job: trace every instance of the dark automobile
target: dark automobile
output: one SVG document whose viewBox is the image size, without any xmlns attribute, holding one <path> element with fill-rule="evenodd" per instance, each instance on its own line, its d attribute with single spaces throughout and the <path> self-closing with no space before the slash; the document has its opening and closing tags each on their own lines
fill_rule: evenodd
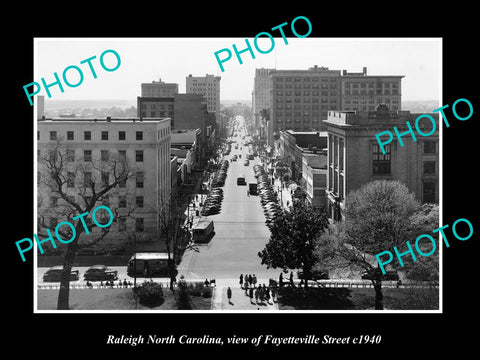
<svg viewBox="0 0 480 360">
<path fill-rule="evenodd" d="M 56 266 L 52 267 L 45 272 L 43 276 L 43 281 L 46 282 L 57 282 L 61 281 L 61 274 L 63 270 L 63 266 L 61 264 L 60 266 Z M 77 270 L 71 269 L 70 276 L 70 281 L 75 281 L 79 279 L 79 270 Z"/>
<path fill-rule="evenodd" d="M 329 277 L 328 272 L 320 270 L 311 270 L 311 276 L 309 279 L 309 280 L 313 280 L 315 281 L 325 279 L 329 279 Z M 298 271 L 297 274 L 298 278 L 301 279 L 305 279 L 303 272 L 304 271 Z"/>
<path fill-rule="evenodd" d="M 92 281 L 96 281 L 115 280 L 118 278 L 118 274 L 117 270 L 114 270 L 110 269 L 105 265 L 96 265 L 89 267 L 86 271 L 84 275 L 84 280 Z"/>
</svg>

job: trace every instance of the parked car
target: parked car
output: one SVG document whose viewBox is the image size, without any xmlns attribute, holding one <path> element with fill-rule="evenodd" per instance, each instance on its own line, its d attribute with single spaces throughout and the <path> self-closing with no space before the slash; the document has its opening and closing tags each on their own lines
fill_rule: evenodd
<svg viewBox="0 0 480 360">
<path fill-rule="evenodd" d="M 93 281 L 97 281 L 116 280 L 118 277 L 118 272 L 117 270 L 113 270 L 109 268 L 105 265 L 96 265 L 89 267 L 86 271 L 84 275 L 84 280 Z"/>
<path fill-rule="evenodd" d="M 43 276 L 43 281 L 46 282 L 57 282 L 61 281 L 61 276 L 63 269 L 63 265 L 58 265 L 60 266 L 56 266 L 52 267 L 45 272 Z M 75 281 L 79 279 L 79 270 L 77 270 L 71 269 L 70 274 L 70 281 Z"/>
<path fill-rule="evenodd" d="M 248 159 L 244 161 L 244 166 L 249 166 L 249 160 Z"/>
</svg>

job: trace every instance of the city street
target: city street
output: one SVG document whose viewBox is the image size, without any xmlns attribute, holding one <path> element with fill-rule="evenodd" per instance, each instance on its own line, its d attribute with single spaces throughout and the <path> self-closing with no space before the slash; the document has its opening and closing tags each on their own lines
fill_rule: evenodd
<svg viewBox="0 0 480 360">
<path fill-rule="evenodd" d="M 214 221 L 215 235 L 207 245 L 200 245 L 197 252 L 192 250 L 186 252 L 178 269 L 180 274 L 189 279 L 196 278 L 201 279 L 210 278 L 229 279 L 238 278 L 240 274 L 255 274 L 259 279 L 278 278 L 280 269 L 268 269 L 260 263 L 257 253 L 263 249 L 268 240 L 270 234 L 265 222 L 265 218 L 259 197 L 247 195 L 248 186 L 239 186 L 236 181 L 238 176 L 244 175 L 247 183 L 256 181 L 254 176 L 253 165 L 261 162 L 257 156 L 248 166 L 244 166 L 244 161 L 248 152 L 248 146 L 243 146 L 245 140 L 242 140 L 243 130 L 241 130 L 233 140 L 231 153 L 225 159 L 230 160 L 234 155 L 238 155 L 238 160 L 230 163 L 224 188 L 224 197 L 220 214 L 207 216 Z M 239 149 L 234 149 L 237 144 Z"/>
</svg>

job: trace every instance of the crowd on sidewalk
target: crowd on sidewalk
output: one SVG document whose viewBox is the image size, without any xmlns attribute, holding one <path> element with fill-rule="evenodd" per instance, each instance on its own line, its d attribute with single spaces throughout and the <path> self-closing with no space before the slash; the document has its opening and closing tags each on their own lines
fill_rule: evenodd
<svg viewBox="0 0 480 360">
<path fill-rule="evenodd" d="M 278 291 L 279 287 L 283 287 L 287 282 L 290 286 L 294 286 L 293 273 L 291 271 L 288 281 L 284 280 L 283 273 L 280 273 L 278 282 L 273 279 L 269 279 L 268 285 L 264 283 L 260 284 L 255 274 L 241 274 L 239 277 L 240 288 L 244 290 L 245 296 L 249 297 L 251 304 L 262 305 L 272 305 L 277 302 Z M 230 303 L 232 292 L 230 286 L 227 290 L 227 296 Z"/>
</svg>

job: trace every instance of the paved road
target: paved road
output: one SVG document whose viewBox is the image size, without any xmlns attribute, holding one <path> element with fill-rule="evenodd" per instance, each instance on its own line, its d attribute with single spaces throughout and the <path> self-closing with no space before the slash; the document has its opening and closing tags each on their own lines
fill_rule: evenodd
<svg viewBox="0 0 480 360">
<path fill-rule="evenodd" d="M 257 253 L 263 249 L 269 238 L 269 230 L 265 223 L 265 216 L 258 196 L 247 196 L 247 186 L 237 186 L 236 181 L 238 176 L 244 175 L 247 182 L 256 181 L 254 176 L 253 165 L 260 162 L 258 158 L 250 162 L 250 166 L 244 166 L 244 161 L 248 152 L 248 147 L 240 145 L 243 141 L 239 135 L 235 139 L 240 148 L 235 150 L 235 143 L 232 144 L 232 152 L 224 158 L 229 160 L 236 154 L 242 156 L 237 161 L 231 161 L 227 174 L 224 190 L 224 197 L 220 214 L 207 216 L 214 221 L 215 235 L 208 245 L 199 246 L 199 252 L 191 251 L 186 252 L 179 266 L 179 275 L 183 275 L 187 278 L 218 278 L 222 279 L 231 278 L 237 278 L 242 273 L 254 274 L 259 278 L 278 278 L 279 270 L 268 269 L 262 265 Z"/>
</svg>

